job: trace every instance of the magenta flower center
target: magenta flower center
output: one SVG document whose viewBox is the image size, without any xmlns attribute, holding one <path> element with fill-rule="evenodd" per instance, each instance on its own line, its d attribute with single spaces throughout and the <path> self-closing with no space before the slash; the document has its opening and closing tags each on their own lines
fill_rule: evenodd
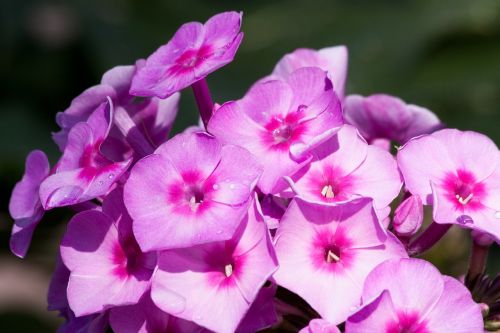
<svg viewBox="0 0 500 333">
<path fill-rule="evenodd" d="M 201 203 L 203 202 L 204 198 L 204 194 L 200 187 L 198 186 L 190 186 L 185 190 L 184 197 L 192 211 L 196 211 Z"/>
<path fill-rule="evenodd" d="M 349 247 L 352 242 L 346 236 L 341 228 L 337 228 L 337 230 L 323 230 L 317 233 L 313 239 L 311 249 L 311 256 L 312 262 L 315 268 L 320 269 L 332 270 L 335 271 L 341 267 L 347 267 L 352 265 L 353 255 L 352 251 L 349 251 Z M 335 265 L 340 262 L 343 265 Z"/>
<path fill-rule="evenodd" d="M 211 56 L 213 52 L 211 47 L 206 45 L 202 45 L 199 49 L 191 49 L 187 50 L 183 53 L 177 58 L 174 65 L 170 69 L 171 74 L 181 74 L 191 70 L 196 67 L 200 66 L 203 62 Z"/>
<path fill-rule="evenodd" d="M 115 267 L 113 271 L 118 277 L 122 278 L 126 278 L 130 276 L 139 271 L 142 267 L 143 259 L 142 261 L 143 254 L 139 247 L 137 243 L 133 237 L 128 237 L 120 243 L 115 244 L 113 260 Z"/>
<path fill-rule="evenodd" d="M 301 123 L 299 122 L 302 117 L 301 113 L 299 111 L 290 113 L 284 117 L 282 116 L 275 116 L 264 126 L 268 132 L 269 137 L 265 140 L 275 148 L 282 149 L 288 149 L 292 143 L 298 141 L 306 130 L 305 123 Z"/>
<path fill-rule="evenodd" d="M 386 327 L 386 333 L 430 333 L 426 327 L 425 322 L 420 322 L 420 318 L 418 314 L 414 313 L 398 312 L 398 321 L 391 321 Z"/>
<path fill-rule="evenodd" d="M 470 172 L 466 170 L 457 170 L 456 174 L 454 173 L 449 173 L 444 177 L 443 186 L 447 194 L 447 198 L 452 202 L 453 202 L 457 210 L 462 210 L 466 207 L 469 209 L 475 210 L 481 207 L 481 200 L 485 195 L 485 188 L 483 184 L 479 182 L 477 182 L 475 176 Z"/>
</svg>

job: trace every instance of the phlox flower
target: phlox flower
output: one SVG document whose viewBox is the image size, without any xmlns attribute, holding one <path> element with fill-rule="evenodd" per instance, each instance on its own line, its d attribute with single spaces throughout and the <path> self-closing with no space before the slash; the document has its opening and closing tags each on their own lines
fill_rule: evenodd
<svg viewBox="0 0 500 333">
<path fill-rule="evenodd" d="M 491 234 L 500 241 L 500 154 L 496 145 L 487 137 L 479 133 L 468 131 L 463 132 L 455 129 L 444 129 L 429 135 L 410 140 L 398 153 L 397 160 L 405 181 L 406 188 L 413 194 L 419 196 L 424 204 L 433 205 L 433 217 L 435 222 L 446 224 L 450 223 Z"/>
<path fill-rule="evenodd" d="M 103 311 L 113 306 L 135 304 L 150 287 L 152 274 L 156 266 L 156 252 L 145 253 L 141 251 L 132 233 L 132 221 L 128 215 L 123 204 L 121 188 L 110 193 L 104 200 L 102 211 L 90 210 L 82 212 L 74 216 L 69 223 L 60 247 L 62 260 L 71 273 L 69 279 L 67 290 L 67 296 L 70 307 L 77 317 Z"/>
<path fill-rule="evenodd" d="M 364 304 L 362 308 L 348 319 L 346 325 L 346 333 L 362 333 L 369 332 L 392 333 L 434 333 L 443 332 L 466 333 L 480 333 L 484 331 L 482 315 L 479 305 L 474 302 L 469 291 L 456 279 L 443 275 L 431 264 L 421 259 L 395 259 L 386 261 L 375 268 L 366 278 L 362 297 Z"/>
<path fill-rule="evenodd" d="M 132 160 L 128 159 L 120 162 L 115 162 L 104 156 L 101 150 L 101 145 L 108 135 L 112 124 L 113 108 L 111 101 L 107 103 L 102 103 L 91 115 L 86 122 L 80 122 L 71 129 L 68 136 L 68 141 L 63 154 L 55 169 L 55 173 L 46 178 L 40 185 L 40 197 L 42 205 L 46 210 L 57 207 L 72 205 L 90 200 L 108 193 L 113 185 L 128 168 Z"/>
<path fill-rule="evenodd" d="M 377 94 L 365 97 L 358 95 L 350 95 L 346 97 L 344 107 L 344 116 L 346 122 L 357 127 L 361 134 L 369 143 L 376 144 L 388 150 L 390 149 L 390 141 L 394 141 L 399 144 L 403 144 L 412 138 L 420 135 L 430 133 L 443 127 L 442 123 L 434 113 L 427 109 L 422 107 L 406 103 L 399 98 L 384 94 Z"/>
<path fill-rule="evenodd" d="M 328 76 L 332 83 L 337 96 L 342 100 L 344 97 L 345 84 L 347 76 L 348 66 L 348 51 L 346 46 L 334 46 L 317 50 L 301 48 L 283 56 L 276 65 L 272 73 L 272 75 L 281 77 L 286 79 L 293 71 L 302 67 L 317 67 L 328 72 Z"/>
<path fill-rule="evenodd" d="M 155 153 L 144 158 L 135 165 L 125 186 L 125 203 L 134 221 L 134 233 L 142 249 L 146 251 L 183 247 L 231 238 L 248 208 L 250 195 L 262 172 L 262 168 L 251 154 L 243 148 L 229 145 L 223 146 L 213 137 L 205 133 L 195 132 L 179 134 L 158 148 Z"/>
<path fill-rule="evenodd" d="M 286 178 L 295 194 L 308 201 L 330 204 L 350 200 L 361 197 L 368 197 L 373 199 L 373 205 L 380 219 L 384 221 L 390 211 L 389 205 L 400 192 L 402 181 L 396 162 L 393 156 L 379 147 L 368 145 L 365 140 L 361 137 L 355 127 L 345 124 L 335 135 L 311 151 L 313 158 L 310 164 L 292 176 Z M 385 221 L 385 225 L 389 224 Z"/>
<path fill-rule="evenodd" d="M 263 174 L 258 184 L 259 189 L 265 194 L 277 192 L 279 187 L 283 185 L 279 183 L 283 176 L 290 176 L 296 172 L 310 160 L 309 150 L 336 132 L 339 126 L 343 123 L 340 103 L 325 72 L 318 68 L 311 67 L 295 70 L 286 80 L 280 79 L 257 82 L 240 101 L 224 103 L 214 114 L 208 125 L 208 131 L 217 137 L 222 143 L 238 145 L 247 149 L 256 156 L 264 167 Z"/>
<path fill-rule="evenodd" d="M 225 12 L 213 16 L 204 24 L 197 22 L 192 22 L 182 25 L 167 44 L 162 46 L 147 58 L 145 66 L 141 68 L 133 78 L 130 93 L 139 96 L 156 96 L 160 98 L 165 98 L 185 88 L 232 61 L 244 35 L 240 32 L 241 22 L 241 13 L 233 12 Z"/>
<path fill-rule="evenodd" d="M 153 146 L 159 145 L 165 141 L 171 128 L 178 109 L 180 94 L 175 94 L 167 99 L 163 100 L 154 97 L 150 98 L 138 98 L 129 94 L 129 90 L 133 77 L 139 68 L 144 66 L 145 60 L 139 60 L 135 65 L 123 66 L 117 66 L 107 71 L 102 77 L 100 84 L 90 87 L 74 99 L 65 111 L 57 113 L 56 122 L 62 129 L 53 135 L 53 139 L 58 145 L 61 151 L 65 150 L 70 130 L 80 122 L 86 122 L 93 112 L 103 103 L 107 103 L 107 98 L 111 99 L 115 108 L 124 108 L 134 122 L 138 125 L 137 129 L 144 135 Z M 106 156 L 114 159 L 131 154 L 130 147 L 116 127 L 112 126 L 109 134 L 104 143 L 103 149 Z"/>
<path fill-rule="evenodd" d="M 27 156 L 25 166 L 25 172 L 21 180 L 15 186 L 12 193 L 9 204 L 9 212 L 11 216 L 15 221 L 10 240 L 10 248 L 13 253 L 19 257 L 23 258 L 26 254 L 30 244 L 34 230 L 43 216 L 45 211 L 40 201 L 39 191 L 40 183 L 50 174 L 50 167 L 49 162 L 46 156 L 42 151 L 34 150 Z"/>
<path fill-rule="evenodd" d="M 243 220 L 233 238 L 229 240 L 199 245 L 186 249 L 175 249 L 162 251 L 159 257 L 158 269 L 154 277 L 152 288 L 152 298 L 156 305 L 163 310 L 174 315 L 194 322 L 215 332 L 226 333 L 234 332 L 256 299 L 260 289 L 276 269 L 277 263 L 266 225 L 255 204 L 254 202 Z"/>
<path fill-rule="evenodd" d="M 406 257 L 405 250 L 399 241 L 382 227 L 377 218 L 371 204 L 371 200 L 366 198 L 334 206 L 310 203 L 296 197 L 291 203 L 281 221 L 275 236 L 275 247 L 280 266 L 273 276 L 278 285 L 288 289 L 301 297 L 319 313 L 321 317 L 333 324 L 341 324 L 359 306 L 363 283 L 369 272 L 380 263 L 388 259 Z"/>
</svg>

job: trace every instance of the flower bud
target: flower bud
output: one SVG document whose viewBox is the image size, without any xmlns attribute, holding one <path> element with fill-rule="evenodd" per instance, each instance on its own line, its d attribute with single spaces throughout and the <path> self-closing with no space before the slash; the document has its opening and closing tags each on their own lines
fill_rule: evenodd
<svg viewBox="0 0 500 333">
<path fill-rule="evenodd" d="M 406 199 L 396 208 L 393 223 L 394 229 L 397 234 L 403 236 L 411 236 L 415 234 L 420 228 L 423 222 L 423 205 L 420 197 L 412 195 Z"/>
<path fill-rule="evenodd" d="M 486 247 L 490 246 L 494 242 L 494 238 L 490 235 L 486 233 L 476 230 L 472 230 L 471 235 L 475 243 L 481 246 Z"/>
</svg>

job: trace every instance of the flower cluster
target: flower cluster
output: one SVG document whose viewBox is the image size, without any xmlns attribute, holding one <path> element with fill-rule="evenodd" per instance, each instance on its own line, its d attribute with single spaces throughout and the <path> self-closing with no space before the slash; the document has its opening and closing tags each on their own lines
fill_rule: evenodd
<svg viewBox="0 0 500 333">
<path fill-rule="evenodd" d="M 76 212 L 68 224 L 49 291 L 49 310 L 59 311 L 66 321 L 58 332 L 105 332 L 109 327 L 115 332 L 254 332 L 274 326 L 282 331 L 321 332 L 484 332 L 483 315 L 489 304 L 475 302 L 463 282 L 440 273 L 430 262 L 413 258 L 434 245 L 453 224 L 473 230 L 473 253 L 467 279 L 477 286 L 484 269 L 485 254 L 491 243 L 500 241 L 500 154 L 496 145 L 483 134 L 446 129 L 433 112 L 388 95 L 345 95 L 348 56 L 346 46 L 337 46 L 319 50 L 299 49 L 282 57 L 271 74 L 257 81 L 241 99 L 220 104 L 213 104 L 205 77 L 232 61 L 243 38 L 240 13 L 228 12 L 211 17 L 205 24 L 194 22 L 182 25 L 172 38 L 146 59 L 129 66 L 118 66 L 105 73 L 100 84 L 86 90 L 55 118 L 61 129 L 52 135 L 62 154 L 52 169 L 45 154 L 37 149 L 27 156 L 25 174 L 13 190 L 9 208 L 15 222 L 10 242 L 12 252 L 20 257 L 26 256 L 33 232 L 47 210 L 67 206 Z M 179 92 L 192 86 L 202 121 L 170 139 L 168 135 L 178 110 Z M 432 208 L 433 222 L 422 231 L 424 205 Z M 391 144 L 401 145 L 391 154 Z"/>
</svg>

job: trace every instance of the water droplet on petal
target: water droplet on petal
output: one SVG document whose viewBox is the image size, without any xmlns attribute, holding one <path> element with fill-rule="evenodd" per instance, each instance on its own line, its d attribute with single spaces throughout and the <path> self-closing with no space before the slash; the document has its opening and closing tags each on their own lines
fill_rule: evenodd
<svg viewBox="0 0 500 333">
<path fill-rule="evenodd" d="M 218 184 L 214 184 L 212 187 L 214 191 L 215 189 L 215 191 L 219 189 L 220 186 Z"/>
<path fill-rule="evenodd" d="M 216 235 L 217 234 L 219 235 L 223 233 L 223 230 L 220 230 L 220 229 L 216 231 Z"/>
<path fill-rule="evenodd" d="M 232 191 L 233 190 L 235 189 L 235 185 L 234 184 L 230 184 L 229 187 Z"/>
<path fill-rule="evenodd" d="M 462 215 L 458 217 L 457 220 L 458 223 L 463 225 L 471 223 L 470 224 L 474 223 L 473 222 L 473 220 L 470 216 L 466 215 Z"/>
<path fill-rule="evenodd" d="M 108 177 L 110 180 L 114 178 L 114 174 L 110 174 Z"/>
<path fill-rule="evenodd" d="M 354 312 L 358 309 L 357 308 L 356 306 L 353 306 L 349 308 L 349 311 Z"/>
</svg>

